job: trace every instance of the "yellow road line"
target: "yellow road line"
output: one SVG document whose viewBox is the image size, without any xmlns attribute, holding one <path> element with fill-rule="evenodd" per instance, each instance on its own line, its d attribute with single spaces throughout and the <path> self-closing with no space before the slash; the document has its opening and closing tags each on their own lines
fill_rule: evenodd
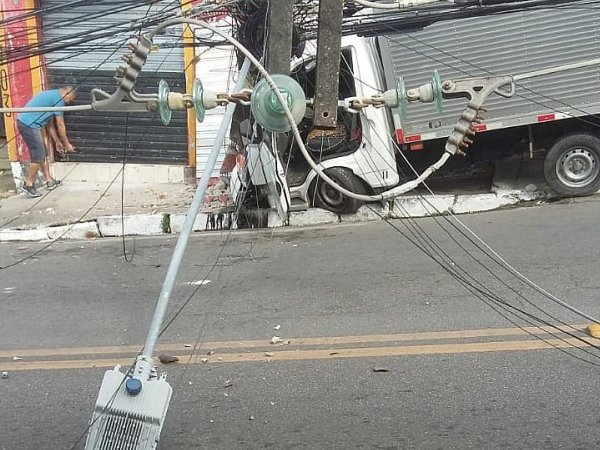
<svg viewBox="0 0 600 450">
<path fill-rule="evenodd" d="M 545 342 L 538 340 L 502 341 L 473 343 L 437 344 L 382 347 L 292 350 L 270 351 L 268 357 L 265 352 L 224 353 L 218 353 L 206 358 L 206 363 L 228 363 L 251 362 L 316 360 L 348 358 L 396 357 L 405 356 L 493 352 L 516 351 L 527 351 L 556 348 L 583 347 L 588 345 L 572 338 L 563 340 L 555 339 L 549 339 Z M 96 359 L 49 361 L 21 361 L 6 363 L 0 363 L 0 371 L 53 370 L 68 369 L 107 368 L 119 364 L 126 367 L 133 363 L 133 358 L 127 359 Z M 202 364 L 205 357 L 201 356 L 196 356 L 191 359 L 190 364 Z M 189 357 L 181 356 L 179 366 L 187 363 Z"/>
<path fill-rule="evenodd" d="M 313 338 L 281 338 L 290 341 L 293 346 L 325 346 L 366 344 L 392 342 L 404 342 L 491 337 L 528 336 L 528 332 L 539 334 L 546 334 L 554 330 L 548 327 L 542 327 L 542 331 L 536 327 L 528 327 L 524 328 L 500 328 L 448 331 L 421 332 L 394 334 L 354 336 L 323 337 Z M 58 357 L 84 355 L 113 355 L 136 354 L 141 350 L 142 345 L 130 345 L 126 346 L 111 346 L 60 348 L 47 348 L 0 350 L 0 358 L 10 358 L 17 356 L 25 358 L 32 357 Z M 269 340 L 256 340 L 220 341 L 204 342 L 199 346 L 198 350 L 256 348 L 269 347 Z M 185 343 L 158 344 L 157 353 L 166 352 L 186 352 Z M 571 327 L 580 331 L 584 329 L 585 325 L 572 325 Z M 570 327 L 559 327 L 564 330 Z M 186 350 L 191 351 L 191 347 Z"/>
</svg>

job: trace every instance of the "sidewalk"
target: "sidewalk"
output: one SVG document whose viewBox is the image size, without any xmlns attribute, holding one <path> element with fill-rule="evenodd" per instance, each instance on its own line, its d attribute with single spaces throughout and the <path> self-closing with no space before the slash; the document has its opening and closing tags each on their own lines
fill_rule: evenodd
<svg viewBox="0 0 600 450">
<path fill-rule="evenodd" d="M 195 186 L 178 183 L 161 184 L 143 183 L 128 184 L 124 186 L 123 218 L 122 219 L 121 184 L 119 178 L 114 184 L 70 181 L 66 179 L 60 187 L 50 192 L 42 187 L 43 198 L 29 198 L 23 193 L 0 199 L 0 241 L 63 239 L 85 239 L 122 235 L 124 230 L 126 235 L 155 235 L 179 232 L 195 191 Z M 480 181 L 473 189 L 467 183 L 444 188 L 445 193 L 434 188 L 435 197 L 426 196 L 426 203 L 414 194 L 397 198 L 393 204 L 363 206 L 356 214 L 341 216 L 324 210 L 316 209 L 290 214 L 288 226 L 304 226 L 376 220 L 386 217 L 392 218 L 429 216 L 449 211 L 459 214 L 487 211 L 545 198 L 539 161 L 522 160 L 518 157 L 497 163 L 492 183 L 488 189 L 483 188 Z M 194 227 L 194 231 L 204 231 L 210 223 L 210 215 L 199 213 Z M 274 212 L 269 212 L 267 227 L 285 226 Z"/>
</svg>

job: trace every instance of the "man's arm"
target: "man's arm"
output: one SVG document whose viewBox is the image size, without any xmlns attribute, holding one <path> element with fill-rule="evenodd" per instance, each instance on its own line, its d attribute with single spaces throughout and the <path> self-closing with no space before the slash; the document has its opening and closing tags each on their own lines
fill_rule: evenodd
<svg viewBox="0 0 600 450">
<path fill-rule="evenodd" d="M 64 116 L 56 116 L 56 126 L 60 140 L 63 144 L 66 151 L 74 151 L 74 146 L 70 142 L 67 135 L 66 128 L 64 121 Z"/>
<path fill-rule="evenodd" d="M 63 152 L 64 148 L 58 136 L 54 125 L 54 121 L 50 120 L 46 126 L 45 130 L 50 139 L 49 138 L 49 142 L 52 147 L 59 152 Z"/>
</svg>

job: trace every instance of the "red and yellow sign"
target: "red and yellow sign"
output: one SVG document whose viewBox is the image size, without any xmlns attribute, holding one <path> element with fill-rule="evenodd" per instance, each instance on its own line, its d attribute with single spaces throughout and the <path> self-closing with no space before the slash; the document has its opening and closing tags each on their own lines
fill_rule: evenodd
<svg viewBox="0 0 600 450">
<path fill-rule="evenodd" d="M 0 29 L 0 79 L 1 107 L 23 107 L 33 95 L 43 89 L 43 72 L 38 47 L 39 37 L 38 16 L 28 14 L 35 10 L 35 0 L 0 0 L 0 15 L 2 22 Z M 10 161 L 28 161 L 30 157 L 28 150 L 18 133 L 16 127 L 16 114 L 6 113 L 4 117 L 8 151 Z"/>
</svg>

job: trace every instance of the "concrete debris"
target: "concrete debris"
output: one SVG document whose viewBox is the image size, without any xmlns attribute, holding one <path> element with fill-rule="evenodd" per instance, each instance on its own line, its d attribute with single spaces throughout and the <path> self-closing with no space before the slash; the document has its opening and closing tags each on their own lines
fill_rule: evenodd
<svg viewBox="0 0 600 450">
<path fill-rule="evenodd" d="M 1 374 L 1 378 L 4 379 L 8 378 L 8 373 L 7 371 L 3 371 Z"/>
<path fill-rule="evenodd" d="M 527 192 L 535 192 L 537 190 L 537 186 L 534 184 L 529 184 L 525 186 L 524 191 Z"/>
<path fill-rule="evenodd" d="M 19 361 L 23 360 L 23 358 L 16 356 L 15 356 L 11 359 L 14 361 Z"/>
<path fill-rule="evenodd" d="M 208 213 L 216 213 L 221 212 L 231 204 L 231 197 L 229 189 L 229 180 L 225 177 L 221 177 L 217 183 L 207 188 L 201 212 Z"/>
<path fill-rule="evenodd" d="M 158 357 L 159 361 L 163 364 L 167 364 L 179 361 L 179 359 L 177 356 L 167 355 L 159 355 Z"/>
<path fill-rule="evenodd" d="M 269 357 L 273 357 L 275 355 L 271 352 L 265 352 L 265 356 Z"/>
<path fill-rule="evenodd" d="M 276 325 L 274 328 L 275 330 L 279 330 L 281 327 L 281 325 Z"/>
<path fill-rule="evenodd" d="M 208 361 L 208 359 L 206 358 L 202 358 L 201 361 L 203 363 L 207 363 Z"/>
<path fill-rule="evenodd" d="M 280 342 L 281 342 L 281 338 L 277 336 L 273 336 L 270 341 L 270 344 L 276 344 Z"/>
</svg>

